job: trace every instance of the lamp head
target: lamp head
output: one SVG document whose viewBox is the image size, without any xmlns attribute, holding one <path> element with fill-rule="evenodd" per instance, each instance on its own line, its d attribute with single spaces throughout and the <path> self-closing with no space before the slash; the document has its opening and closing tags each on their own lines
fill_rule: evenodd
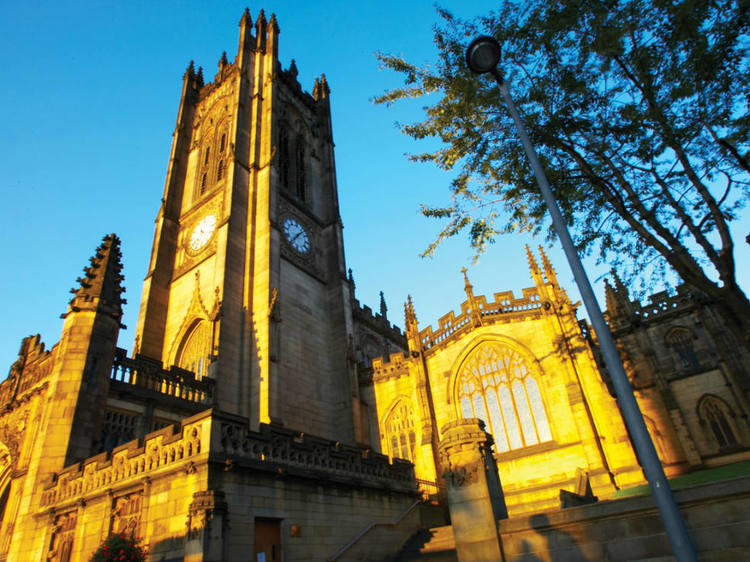
<svg viewBox="0 0 750 562">
<path fill-rule="evenodd" d="M 466 51 L 466 61 L 467 65 L 471 71 L 477 74 L 484 74 L 493 70 L 497 65 L 500 60 L 501 52 L 500 46 L 496 39 L 490 36 L 479 36 L 471 42 Z"/>
</svg>

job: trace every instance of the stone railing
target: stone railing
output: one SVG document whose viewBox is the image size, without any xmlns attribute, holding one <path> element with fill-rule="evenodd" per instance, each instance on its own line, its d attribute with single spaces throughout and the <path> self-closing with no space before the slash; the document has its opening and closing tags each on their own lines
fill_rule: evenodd
<svg viewBox="0 0 750 562">
<path fill-rule="evenodd" d="M 487 321 L 489 323 L 512 314 L 534 312 L 541 310 L 542 306 L 536 289 L 524 289 L 522 298 L 514 298 L 513 293 L 509 291 L 494 294 L 495 300 L 488 303 L 485 296 L 477 296 L 474 300 L 479 319 L 483 322 Z M 474 323 L 469 302 L 467 301 L 461 304 L 461 312 L 457 317 L 452 311 L 439 319 L 439 326 L 434 332 L 431 326 L 420 331 L 419 336 L 423 349 L 427 350 L 455 336 L 471 329 Z"/>
<path fill-rule="evenodd" d="M 386 487 L 397 490 L 416 492 L 413 464 L 397 458 L 390 462 L 389 457 L 369 450 L 274 426 L 261 425 L 259 432 L 248 431 L 246 424 L 228 419 L 220 419 L 218 442 L 211 450 L 225 454 L 228 465 L 248 463 L 257 468 L 262 466 L 279 474 L 286 473 L 358 484 L 363 486 Z M 213 438 L 218 438 L 215 432 Z"/>
<path fill-rule="evenodd" d="M 103 453 L 66 468 L 56 475 L 42 492 L 41 507 L 45 508 L 89 494 L 102 492 L 119 483 L 124 484 L 141 479 L 148 474 L 176 465 L 188 463 L 207 448 L 210 437 L 211 420 L 209 411 L 199 418 L 195 417 L 186 420 L 176 432 L 173 425 L 148 435 L 145 439 L 142 447 L 138 447 L 138 442 L 134 441 L 116 448 L 111 454 Z"/>
<path fill-rule="evenodd" d="M 117 348 L 112 369 L 111 379 L 145 389 L 184 400 L 205 404 L 211 404 L 214 395 L 215 381 L 208 378 L 196 379 L 194 373 L 173 366 L 170 370 L 165 370 L 160 361 L 138 355 L 134 358 L 128 358 L 125 349 Z"/>
</svg>

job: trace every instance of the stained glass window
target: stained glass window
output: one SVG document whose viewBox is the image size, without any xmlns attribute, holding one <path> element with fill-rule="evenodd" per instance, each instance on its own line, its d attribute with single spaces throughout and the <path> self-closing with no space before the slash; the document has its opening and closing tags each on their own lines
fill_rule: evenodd
<svg viewBox="0 0 750 562">
<path fill-rule="evenodd" d="M 195 326 L 187 335 L 184 339 L 178 356 L 177 365 L 181 368 L 194 372 L 197 378 L 200 379 L 207 375 L 208 360 L 211 350 L 211 324 L 203 320 Z"/>
<path fill-rule="evenodd" d="M 487 425 L 487 430 L 494 435 L 497 452 L 503 452 L 551 440 L 552 436 L 538 383 L 523 357 L 511 348 L 497 343 L 486 343 L 479 346 L 466 361 L 459 375 L 457 387 L 457 400 L 463 416 L 482 419 Z"/>
</svg>

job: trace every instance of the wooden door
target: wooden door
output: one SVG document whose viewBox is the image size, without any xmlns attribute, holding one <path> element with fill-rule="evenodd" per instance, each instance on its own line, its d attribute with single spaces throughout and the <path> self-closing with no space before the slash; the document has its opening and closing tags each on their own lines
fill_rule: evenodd
<svg viewBox="0 0 750 562">
<path fill-rule="evenodd" d="M 255 518 L 255 557 L 254 562 L 281 562 L 281 520 L 277 519 L 263 518 Z"/>
</svg>

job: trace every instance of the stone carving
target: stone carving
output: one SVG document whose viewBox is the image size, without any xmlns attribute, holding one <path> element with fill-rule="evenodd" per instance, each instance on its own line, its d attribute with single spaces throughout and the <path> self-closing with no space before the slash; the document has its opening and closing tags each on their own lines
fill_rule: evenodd
<svg viewBox="0 0 750 562">
<path fill-rule="evenodd" d="M 447 469 L 442 475 L 446 482 L 455 487 L 461 487 L 476 482 L 478 478 L 478 464 L 462 466 Z"/>
<path fill-rule="evenodd" d="M 125 533 L 132 536 L 137 536 L 137 532 L 140 524 L 142 505 L 142 492 L 137 492 L 122 496 L 114 499 L 111 514 L 111 533 Z"/>
<path fill-rule="evenodd" d="M 57 562 L 69 562 L 73 546 L 73 542 L 77 520 L 77 513 L 73 511 L 54 517 L 52 535 L 47 556 L 47 560 Z"/>
<path fill-rule="evenodd" d="M 193 494 L 193 500 L 188 510 L 187 527 L 187 535 L 190 540 L 200 538 L 202 531 L 208 527 L 216 514 L 226 515 L 228 507 L 225 498 L 224 492 L 217 490 L 206 490 L 197 492 Z M 222 517 L 224 524 L 226 524 L 226 518 Z"/>
</svg>

